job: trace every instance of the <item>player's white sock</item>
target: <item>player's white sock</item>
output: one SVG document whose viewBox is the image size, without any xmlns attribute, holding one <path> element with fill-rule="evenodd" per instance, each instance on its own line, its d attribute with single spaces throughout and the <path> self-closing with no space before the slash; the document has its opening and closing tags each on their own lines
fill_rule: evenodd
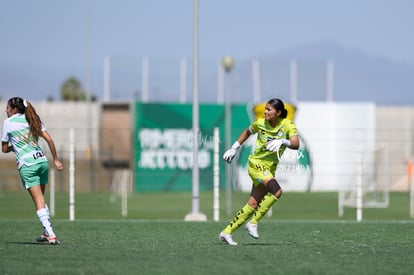
<svg viewBox="0 0 414 275">
<path fill-rule="evenodd" d="M 50 218 L 50 212 L 47 204 L 45 202 L 45 208 L 47 212 L 47 213 L 49 216 Z M 48 234 L 48 233 L 45 227 L 43 227 L 43 232 L 44 234 Z M 49 220 L 50 222 L 50 219 Z"/>
<path fill-rule="evenodd" d="M 45 231 L 49 236 L 50 237 L 54 237 L 56 236 L 54 232 L 53 233 L 52 225 L 51 225 L 49 212 L 47 208 L 43 208 L 36 211 L 36 213 L 44 229 L 44 233 Z"/>
</svg>

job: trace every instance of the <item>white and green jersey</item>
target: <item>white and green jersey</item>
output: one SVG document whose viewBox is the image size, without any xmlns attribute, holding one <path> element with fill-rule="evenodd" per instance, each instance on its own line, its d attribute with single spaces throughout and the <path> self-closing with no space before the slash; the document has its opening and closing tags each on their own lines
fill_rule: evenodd
<svg viewBox="0 0 414 275">
<path fill-rule="evenodd" d="M 13 115 L 5 120 L 4 119 L 3 125 L 2 142 L 9 142 L 13 147 L 16 157 L 17 165 L 19 170 L 23 165 L 30 166 L 39 163 L 43 162 L 47 162 L 47 159 L 41 148 L 38 144 L 38 139 L 30 134 L 30 130 L 29 125 L 26 119 L 24 114 L 18 114 Z M 46 130 L 42 124 L 42 131 Z"/>
</svg>

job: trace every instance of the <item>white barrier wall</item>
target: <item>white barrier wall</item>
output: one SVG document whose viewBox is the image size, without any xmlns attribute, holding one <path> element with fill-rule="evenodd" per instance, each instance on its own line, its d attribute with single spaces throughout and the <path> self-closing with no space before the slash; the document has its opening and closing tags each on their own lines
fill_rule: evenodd
<svg viewBox="0 0 414 275">
<path fill-rule="evenodd" d="M 297 105 L 297 112 L 295 120 L 299 130 L 307 142 L 311 154 L 313 174 L 311 191 L 335 191 L 347 185 L 354 184 L 356 178 L 358 159 L 360 153 L 360 149 L 369 150 L 375 147 L 376 109 L 375 104 L 371 103 L 337 103 L 315 102 L 302 102 Z"/>
</svg>

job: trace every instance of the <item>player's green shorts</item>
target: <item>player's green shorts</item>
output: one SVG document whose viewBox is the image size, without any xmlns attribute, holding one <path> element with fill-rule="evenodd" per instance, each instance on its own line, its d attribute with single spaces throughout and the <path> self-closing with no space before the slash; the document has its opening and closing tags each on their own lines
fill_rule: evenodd
<svg viewBox="0 0 414 275">
<path fill-rule="evenodd" d="M 49 171 L 48 162 L 44 162 L 30 166 L 26 166 L 24 164 L 19 170 L 20 177 L 24 188 L 27 189 L 34 186 L 41 184 L 47 184 L 48 182 L 48 173 Z"/>
<path fill-rule="evenodd" d="M 271 171 L 275 170 L 271 167 L 267 167 L 265 163 L 259 160 L 249 159 L 248 164 L 248 173 L 252 180 L 254 185 L 256 186 L 261 185 L 263 181 L 274 177 L 274 172 Z"/>
</svg>

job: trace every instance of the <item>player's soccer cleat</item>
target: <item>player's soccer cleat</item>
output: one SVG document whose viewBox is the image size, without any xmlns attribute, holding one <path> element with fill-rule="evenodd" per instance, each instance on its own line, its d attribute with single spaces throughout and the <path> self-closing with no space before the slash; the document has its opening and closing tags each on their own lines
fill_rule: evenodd
<svg viewBox="0 0 414 275">
<path fill-rule="evenodd" d="M 60 244 L 60 243 L 56 236 L 52 237 L 48 237 L 50 236 L 46 233 L 43 233 L 42 235 L 36 238 L 36 241 L 39 242 L 47 242 L 52 245 L 56 245 Z"/>
<path fill-rule="evenodd" d="M 232 239 L 232 235 L 227 233 L 221 232 L 219 235 L 219 240 L 220 240 L 230 245 L 237 245 L 237 243 Z"/>
<path fill-rule="evenodd" d="M 36 241 L 39 242 L 46 242 L 48 241 L 48 237 L 49 237 L 47 233 L 43 233 L 42 235 L 36 238 Z"/>
<path fill-rule="evenodd" d="M 57 245 L 60 244 L 60 243 L 56 236 L 54 237 L 49 237 L 48 240 L 49 244 L 53 245 Z"/>
<path fill-rule="evenodd" d="M 245 228 L 248 232 L 249 235 L 253 238 L 257 239 L 259 238 L 258 231 L 257 232 L 258 225 L 256 224 L 252 224 L 254 223 L 247 222 L 245 226 Z"/>
</svg>

